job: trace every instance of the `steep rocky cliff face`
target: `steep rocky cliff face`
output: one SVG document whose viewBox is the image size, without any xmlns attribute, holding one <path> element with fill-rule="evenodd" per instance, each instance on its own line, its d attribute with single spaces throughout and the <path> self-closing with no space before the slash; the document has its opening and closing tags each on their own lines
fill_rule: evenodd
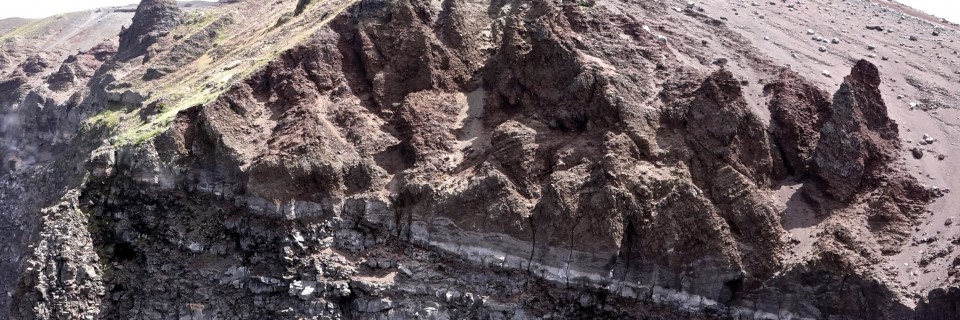
<svg viewBox="0 0 960 320">
<path fill-rule="evenodd" d="M 0 85 L 5 121 L 1 205 L 7 209 L 0 279 L 10 294 L 0 314 L 15 319 L 372 319 L 524 319 L 533 318 L 714 319 L 953 319 L 957 285 L 914 296 L 885 268 L 925 217 L 927 206 L 945 193 L 920 183 L 902 162 L 901 133 L 882 97 L 883 70 L 868 60 L 856 60 L 832 98 L 822 87 L 764 56 L 722 22 L 688 7 L 685 18 L 661 2 L 641 1 L 244 1 L 188 11 L 169 1 L 144 0 L 118 39 L 69 57 L 59 67 L 34 57 Z M 717 52 L 744 62 L 727 68 L 711 65 Z"/>
<path fill-rule="evenodd" d="M 118 60 L 127 60 L 147 54 L 148 48 L 157 42 L 159 38 L 168 35 L 172 28 L 179 24 L 182 18 L 182 14 L 175 0 L 149 0 L 140 2 L 130 27 L 122 29 L 119 35 L 119 49 Z M 148 55 L 143 59 L 149 59 Z"/>
</svg>

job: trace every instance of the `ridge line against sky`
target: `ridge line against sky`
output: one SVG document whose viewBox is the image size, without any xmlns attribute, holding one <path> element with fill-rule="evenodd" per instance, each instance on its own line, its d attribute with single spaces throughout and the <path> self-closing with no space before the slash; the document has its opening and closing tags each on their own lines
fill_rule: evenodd
<svg viewBox="0 0 960 320">
<path fill-rule="evenodd" d="M 903 4 L 926 13 L 940 18 L 944 18 L 953 23 L 960 23 L 960 0 L 896 0 L 897 3 Z"/>
<path fill-rule="evenodd" d="M 28 1 L 20 0 L 0 0 L 0 19 L 13 18 L 29 18 L 33 19 L 49 17 L 58 14 L 95 9 L 97 8 L 134 5 L 140 2 L 139 0 L 32 0 Z M 219 0 L 188 0 L 191 1 L 197 1 L 216 2 Z"/>
<path fill-rule="evenodd" d="M 87 10 L 103 7 L 120 6 L 135 4 L 140 1 L 134 0 L 33 0 L 29 1 L 17 0 L 0 0 L 0 19 L 15 17 L 28 18 L 42 18 L 51 16 L 56 14 Z M 896 0 L 901 3 L 935 16 L 945 18 L 951 22 L 960 23 L 960 0 Z M 199 0 L 203 1 L 216 2 L 216 0 Z M 881 3 L 886 1 L 878 1 Z"/>
</svg>

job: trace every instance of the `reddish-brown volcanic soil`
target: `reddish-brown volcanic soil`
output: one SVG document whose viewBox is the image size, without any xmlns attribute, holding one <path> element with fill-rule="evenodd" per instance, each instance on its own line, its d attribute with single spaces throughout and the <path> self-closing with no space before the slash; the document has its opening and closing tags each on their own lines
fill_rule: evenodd
<svg viewBox="0 0 960 320">
<path fill-rule="evenodd" d="M 947 190 L 960 190 L 960 167 L 954 163 L 960 158 L 960 67 L 959 63 L 960 35 L 956 26 L 895 3 L 884 1 L 738 1 L 708 0 L 700 2 L 708 16 L 726 20 L 729 27 L 749 39 L 752 44 L 775 61 L 790 67 L 828 92 L 836 90 L 853 61 L 863 58 L 877 64 L 882 76 L 881 89 L 891 117 L 897 122 L 902 140 L 900 156 L 912 175 L 927 185 Z M 885 268 L 894 272 L 896 280 L 908 291 L 923 294 L 932 289 L 960 281 L 947 275 L 960 250 L 952 250 L 950 240 L 960 237 L 960 193 L 950 192 L 931 205 L 920 226 L 915 228 L 899 254 L 884 259 Z M 790 229 L 795 235 L 817 233 L 815 219 L 786 213 L 788 223 L 803 226 Z M 942 251 L 947 253 L 923 267 L 917 265 L 924 257 Z M 915 147 L 925 150 L 922 159 L 915 159 L 909 150 Z M 780 191 L 782 201 L 789 200 L 793 189 L 785 188 Z M 925 133 L 934 139 L 935 143 L 920 145 Z M 868 30 L 867 26 L 882 25 L 885 31 Z M 800 213 L 805 211 L 799 206 L 790 208 Z M 951 217 L 955 220 L 952 225 L 944 225 Z M 930 238 L 936 239 L 930 243 L 922 240 Z M 821 36 L 826 42 L 813 40 Z M 821 46 L 826 47 L 826 52 L 819 51 Z M 836 37 L 840 43 L 830 43 Z M 822 74 L 826 69 L 831 77 Z"/>
<path fill-rule="evenodd" d="M 15 292 L 0 299 L 18 317 L 127 319 L 198 309 L 217 318 L 269 317 L 282 310 L 290 317 L 414 319 L 440 312 L 438 318 L 651 318 L 681 319 L 690 317 L 948 319 L 958 303 L 942 298 L 942 288 L 960 290 L 960 165 L 960 60 L 958 27 L 892 2 L 848 1 L 447 0 L 371 1 L 248 0 L 188 7 L 171 0 L 144 0 L 132 21 L 130 8 L 87 11 L 41 20 L 0 20 L 0 114 L 9 125 L 0 126 L 1 223 L 28 227 L 1 236 L 0 279 L 19 279 Z"/>
</svg>

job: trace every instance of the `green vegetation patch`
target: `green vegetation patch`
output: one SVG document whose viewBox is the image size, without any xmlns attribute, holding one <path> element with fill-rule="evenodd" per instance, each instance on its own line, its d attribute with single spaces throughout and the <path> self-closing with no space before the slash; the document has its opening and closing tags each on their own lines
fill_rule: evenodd
<svg viewBox="0 0 960 320">
<path fill-rule="evenodd" d="M 120 123 L 121 117 L 126 113 L 122 110 L 112 110 L 108 109 L 94 116 L 89 118 L 85 121 L 87 125 L 94 126 L 113 127 L 117 127 Z"/>
<path fill-rule="evenodd" d="M 32 35 L 36 33 L 41 30 L 45 26 L 53 22 L 58 19 L 52 17 L 41 19 L 32 21 L 24 25 L 19 27 L 8 33 L 0 35 L 0 41 L 15 37 L 22 36 L 27 36 Z"/>
<path fill-rule="evenodd" d="M 349 6 L 351 2 L 330 9 L 317 21 L 305 25 L 291 22 L 306 19 L 315 19 L 319 17 L 306 15 L 299 17 L 290 13 L 284 14 L 277 26 L 264 28 L 261 39 L 276 39 L 277 41 L 266 46 L 252 45 L 254 39 L 237 41 L 236 35 L 229 26 L 233 24 L 232 16 L 220 16 L 216 14 L 195 12 L 184 16 L 184 23 L 173 32 L 176 41 L 191 37 L 198 32 L 215 32 L 214 47 L 226 46 L 215 51 L 208 51 L 195 61 L 183 66 L 178 71 L 159 80 L 145 83 L 135 90 L 142 92 L 152 92 L 150 100 L 143 102 L 144 106 L 153 106 L 156 110 L 150 110 L 151 115 L 145 121 L 142 115 L 146 110 L 129 106 L 111 107 L 85 121 L 84 130 L 95 130 L 111 134 L 111 143 L 114 147 L 143 144 L 168 131 L 179 112 L 191 107 L 205 105 L 213 101 L 229 89 L 231 84 L 249 77 L 280 57 L 283 53 L 315 34 L 317 29 L 326 24 Z M 301 13 L 319 1 L 299 0 L 297 13 Z"/>
<path fill-rule="evenodd" d="M 179 101 L 174 105 L 170 106 L 163 103 L 158 104 L 158 113 L 155 118 L 148 122 L 140 124 L 119 134 L 114 144 L 115 146 L 130 145 L 138 145 L 149 141 L 168 130 L 174 119 L 179 112 L 190 107 L 208 104 L 214 100 L 226 90 L 219 88 L 206 88 L 188 96 L 174 95 L 168 96 L 167 100 Z"/>
</svg>

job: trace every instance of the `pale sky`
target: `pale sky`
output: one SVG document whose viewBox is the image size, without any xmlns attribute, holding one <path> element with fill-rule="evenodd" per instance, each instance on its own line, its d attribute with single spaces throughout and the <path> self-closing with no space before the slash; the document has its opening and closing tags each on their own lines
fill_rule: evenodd
<svg viewBox="0 0 960 320">
<path fill-rule="evenodd" d="M 954 0 L 897 0 L 899 2 L 933 15 L 943 18 L 955 23 L 960 23 L 960 1 Z"/>
<path fill-rule="evenodd" d="M 139 0 L 0 0 L 0 19 L 13 17 L 34 18 L 42 18 L 61 13 L 65 13 L 97 8 L 101 7 L 118 6 L 139 3 Z M 206 1 L 216 2 L 216 0 L 203 0 Z"/>
</svg>

